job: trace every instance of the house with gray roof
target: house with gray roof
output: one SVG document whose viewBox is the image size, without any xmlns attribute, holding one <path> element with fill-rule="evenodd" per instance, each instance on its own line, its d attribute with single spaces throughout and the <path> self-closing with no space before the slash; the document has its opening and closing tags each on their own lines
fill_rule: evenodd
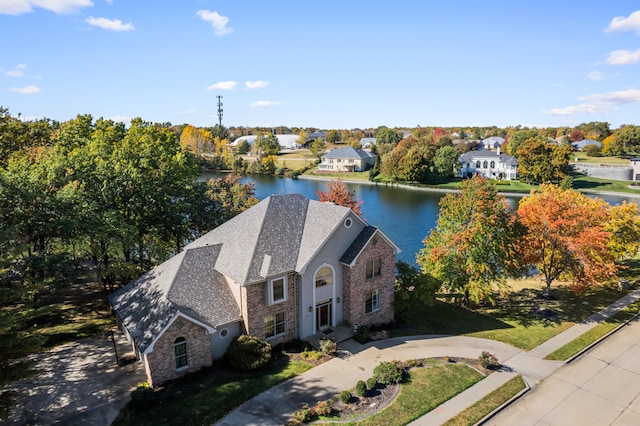
<svg viewBox="0 0 640 426">
<path fill-rule="evenodd" d="M 492 136 L 482 140 L 482 145 L 485 150 L 492 150 L 500 148 L 501 146 L 505 141 L 505 139 L 501 137 L 497 136 Z"/>
<path fill-rule="evenodd" d="M 457 159 L 460 164 L 460 177 L 464 178 L 479 174 L 488 179 L 509 180 L 517 178 L 517 171 L 518 161 L 512 156 L 501 153 L 499 147 L 496 151 L 490 151 L 486 150 L 478 151 L 470 151 L 463 154 Z"/>
<path fill-rule="evenodd" d="M 331 150 L 321 157 L 321 161 L 318 165 L 318 171 L 323 172 L 332 172 L 336 173 L 349 172 L 356 172 L 368 170 L 374 166 L 377 156 L 368 151 L 347 146 Z"/>
<path fill-rule="evenodd" d="M 339 325 L 373 325 L 392 321 L 396 256 L 400 250 L 381 230 L 369 224 L 349 208 L 308 199 L 300 194 L 272 195 L 186 246 L 183 251 L 109 296 L 119 324 L 145 367 L 149 383 L 155 386 L 211 364 L 213 359 L 222 358 L 232 338 L 243 333 L 262 337 L 274 345 L 293 339 L 304 339 Z"/>
</svg>

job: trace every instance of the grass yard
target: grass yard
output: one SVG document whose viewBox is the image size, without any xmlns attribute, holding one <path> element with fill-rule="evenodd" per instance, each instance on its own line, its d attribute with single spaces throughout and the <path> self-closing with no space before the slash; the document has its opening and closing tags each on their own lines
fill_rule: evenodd
<svg viewBox="0 0 640 426">
<path fill-rule="evenodd" d="M 324 173 L 318 172 L 317 167 L 314 167 L 303 174 L 306 176 L 312 176 L 325 178 L 332 179 L 340 179 L 358 181 L 369 181 L 370 171 L 359 172 L 343 173 Z"/>
<path fill-rule="evenodd" d="M 405 425 L 427 413 L 484 378 L 483 374 L 463 363 L 447 363 L 441 365 L 411 369 L 407 379 L 402 383 L 399 395 L 391 404 L 379 412 L 357 423 L 364 426 L 382 426 Z"/>
<path fill-rule="evenodd" d="M 266 390 L 306 371 L 313 367 L 314 363 L 301 360 L 292 360 L 287 357 L 281 357 L 273 362 L 268 368 L 252 373 L 238 373 L 226 365 L 215 364 L 204 373 L 193 374 L 167 386 L 156 394 L 148 409 L 134 409 L 130 404 L 125 407 L 113 424 L 117 426 L 132 425 L 208 425 L 216 422 L 241 404 Z"/>
<path fill-rule="evenodd" d="M 577 158 L 579 163 L 601 164 L 608 165 L 620 165 L 629 166 L 629 159 L 620 157 L 608 157 L 604 156 L 600 157 L 592 157 L 588 156 L 585 152 L 580 151 L 576 151 L 571 155 L 571 159 L 570 163 L 575 163 L 575 159 Z"/>
<path fill-rule="evenodd" d="M 512 398 L 525 388 L 526 386 L 521 376 L 516 376 L 495 390 L 445 423 L 444 426 L 469 426 L 474 425 L 497 408 Z"/>
<path fill-rule="evenodd" d="M 565 361 L 612 331 L 624 323 L 632 318 L 640 312 L 640 301 L 630 305 L 607 320 L 595 326 L 577 338 L 548 355 L 544 359 Z"/>
<path fill-rule="evenodd" d="M 391 331 L 393 336 L 401 336 L 431 334 L 460 335 L 492 339 L 503 342 L 524 350 L 530 350 L 612 303 L 623 295 L 613 283 L 590 291 L 582 295 L 575 295 L 571 289 L 563 285 L 555 285 L 552 289 L 552 299 L 548 300 L 543 296 L 544 290 L 543 284 L 539 280 L 511 281 L 514 290 L 507 298 L 499 300 L 496 306 L 479 307 L 473 310 L 436 300 L 434 306 L 415 305 L 399 318 L 398 326 Z"/>
</svg>

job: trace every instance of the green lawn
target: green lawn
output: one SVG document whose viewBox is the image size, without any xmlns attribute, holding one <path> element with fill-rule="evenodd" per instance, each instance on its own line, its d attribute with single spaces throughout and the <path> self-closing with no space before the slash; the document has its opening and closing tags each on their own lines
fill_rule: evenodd
<svg viewBox="0 0 640 426">
<path fill-rule="evenodd" d="M 417 303 L 399 317 L 398 326 L 392 330 L 392 336 L 401 336 L 431 334 L 460 335 L 492 339 L 506 343 L 524 350 L 529 350 L 558 334 L 612 303 L 623 295 L 613 284 L 592 290 L 580 296 L 576 295 L 567 286 L 556 286 L 552 288 L 552 301 L 542 297 L 543 285 L 531 281 L 515 290 L 508 298 L 499 300 L 496 306 L 479 307 L 473 310 L 438 301 L 432 306 L 425 306 Z M 540 312 L 552 313 L 551 316 L 540 315 Z"/>
<path fill-rule="evenodd" d="M 640 312 L 640 301 L 630 305 L 607 320 L 595 326 L 577 338 L 548 355 L 545 359 L 554 360 L 560 360 L 564 361 L 575 355 L 612 331 L 636 315 Z"/>
<path fill-rule="evenodd" d="M 470 426 L 474 425 L 497 408 L 512 398 L 527 387 L 521 376 L 516 376 L 495 390 L 445 423 L 444 426 Z"/>
<path fill-rule="evenodd" d="M 629 159 L 620 157 L 604 157 L 606 156 L 598 157 L 589 157 L 585 152 L 577 151 L 571 155 L 571 159 L 570 163 L 574 163 L 577 157 L 579 163 L 601 164 L 610 165 L 620 165 L 629 166 Z"/>
<path fill-rule="evenodd" d="M 484 377 L 481 373 L 465 364 L 449 363 L 435 366 L 411 369 L 408 378 L 402 385 L 398 397 L 389 405 L 379 412 L 357 423 L 363 426 L 382 426 L 405 425 L 427 413 L 446 401 L 483 379 Z"/>
<path fill-rule="evenodd" d="M 213 367 L 205 373 L 197 373 L 185 378 L 157 393 L 149 408 L 145 409 L 135 409 L 128 405 L 122 410 L 113 425 L 186 425 L 207 425 L 215 423 L 238 406 L 262 392 L 312 368 L 312 364 L 301 361 L 290 361 L 286 358 L 273 362 L 269 368 L 253 373 L 236 373 L 228 367 L 217 368 Z"/>
</svg>

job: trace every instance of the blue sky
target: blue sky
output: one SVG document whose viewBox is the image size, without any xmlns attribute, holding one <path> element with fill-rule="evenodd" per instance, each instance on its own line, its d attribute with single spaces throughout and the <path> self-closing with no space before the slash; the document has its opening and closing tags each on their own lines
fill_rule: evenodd
<svg viewBox="0 0 640 426">
<path fill-rule="evenodd" d="M 80 113 L 126 121 L 136 117 L 155 122 L 189 123 L 200 127 L 216 124 L 216 95 L 223 96 L 225 126 L 278 126 L 317 127 L 326 129 L 433 126 L 573 126 L 583 122 L 608 121 L 614 129 L 623 124 L 640 124 L 640 3 L 624 0 L 590 2 L 567 0 L 520 2 L 509 0 L 472 0 L 372 2 L 368 1 L 162 0 L 0 0 L 0 101 L 15 116 L 67 120 Z"/>
</svg>

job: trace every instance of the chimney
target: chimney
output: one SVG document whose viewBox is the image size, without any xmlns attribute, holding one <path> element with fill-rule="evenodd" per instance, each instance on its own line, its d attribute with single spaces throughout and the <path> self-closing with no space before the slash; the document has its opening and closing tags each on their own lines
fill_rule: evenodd
<svg viewBox="0 0 640 426">
<path fill-rule="evenodd" d="M 497 155 L 500 156 L 500 146 L 498 146 L 497 151 Z"/>
</svg>

